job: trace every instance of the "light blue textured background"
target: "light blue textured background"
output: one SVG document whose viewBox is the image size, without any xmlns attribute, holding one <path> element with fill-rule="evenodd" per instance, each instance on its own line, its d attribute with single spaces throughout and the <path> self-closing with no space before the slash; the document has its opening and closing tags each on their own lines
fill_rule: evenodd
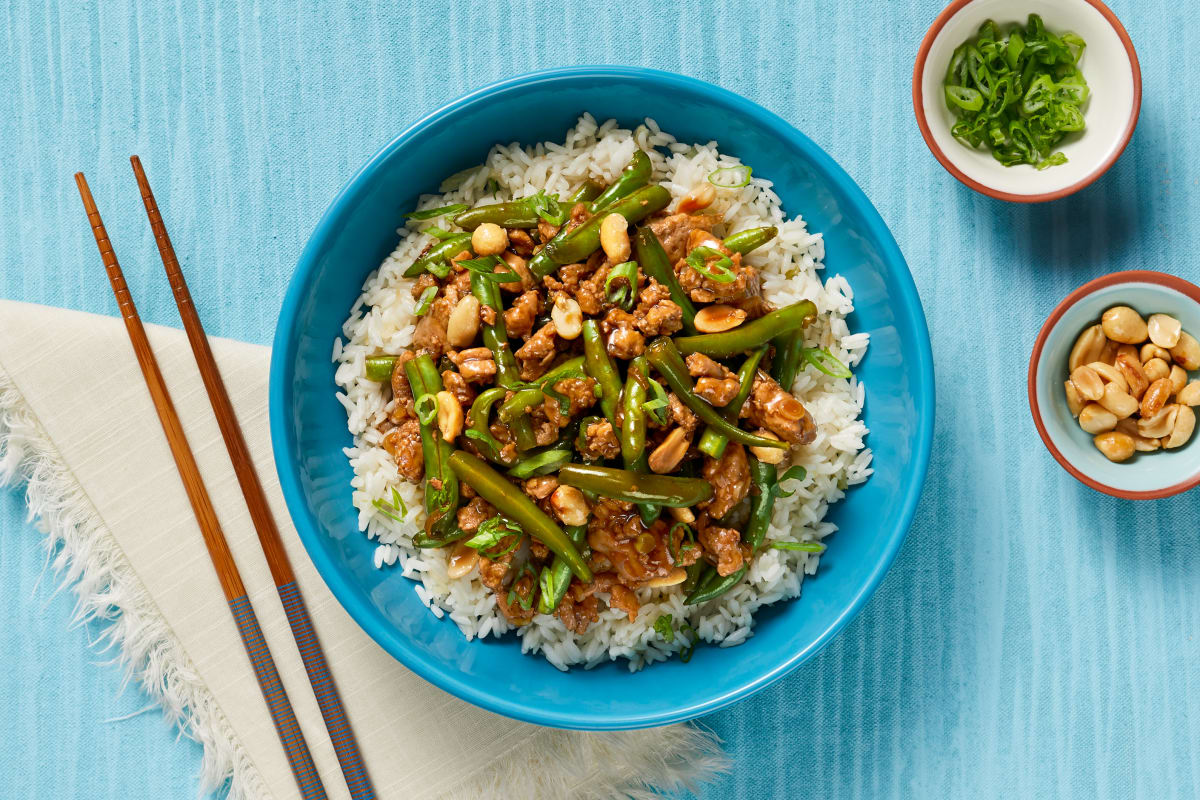
<svg viewBox="0 0 1200 800">
<path fill-rule="evenodd" d="M 601 62 L 657 66 L 716 82 L 783 115 L 833 155 L 864 188 L 893 230 L 915 274 L 932 331 L 940 407 L 930 476 L 914 527 L 895 565 L 867 609 L 818 657 L 770 690 L 704 720 L 724 737 L 738 767 L 702 797 L 1018 797 L 1191 798 L 1200 795 L 1200 514 L 1196 495 L 1138 505 L 1106 498 L 1072 481 L 1045 453 L 1029 419 L 1023 386 L 1027 355 L 1040 322 L 1065 293 L 1089 278 L 1124 267 L 1159 268 L 1197 281 L 1200 136 L 1191 99 L 1200 89 L 1200 54 L 1185 33 L 1200 24 L 1200 8 L 1173 0 L 1113 0 L 1140 52 L 1146 94 L 1141 123 L 1128 152 L 1102 181 L 1071 199 L 1035 208 L 1002 204 L 973 194 L 944 173 L 924 148 L 912 116 L 908 85 L 918 40 L 941 6 L 937 0 L 726 2 L 714 8 L 631 0 L 609 10 L 580 0 L 473 11 L 472 4 L 341 2 L 310 8 L 279 1 L 0 3 L 0 297 L 115 313 L 70 175 L 85 169 L 146 320 L 178 324 L 126 160 L 135 151 L 146 164 L 210 332 L 267 344 L 288 275 L 307 235 L 330 199 L 357 166 L 410 121 L 469 88 L 533 68 Z M 95 629 L 66 630 L 70 601 L 40 575 L 43 559 L 17 493 L 0 493 L 0 615 L 0 763 L 9 779 L 0 796 L 40 798 L 172 798 L 192 795 L 200 748 L 168 730 L 157 711 L 114 723 L 147 702 L 135 688 L 115 699 L 120 675 L 86 646 Z"/>
</svg>

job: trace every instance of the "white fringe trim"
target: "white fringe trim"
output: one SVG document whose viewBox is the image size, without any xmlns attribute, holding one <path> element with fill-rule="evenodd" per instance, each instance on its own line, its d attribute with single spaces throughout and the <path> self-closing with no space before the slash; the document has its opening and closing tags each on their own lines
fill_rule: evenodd
<svg viewBox="0 0 1200 800">
<path fill-rule="evenodd" d="M 101 629 L 97 644 L 116 652 L 113 661 L 123 668 L 126 682 L 135 679 L 181 733 L 203 744 L 198 796 L 226 789 L 228 800 L 253 800 L 269 796 L 261 777 L 217 703 L 118 546 L 91 503 L 7 375 L 0 370 L 0 486 L 24 482 L 30 516 L 46 534 L 44 544 L 48 559 L 63 579 L 61 587 L 72 585 L 77 599 L 72 624 L 96 623 Z"/>
<path fill-rule="evenodd" d="M 114 661 L 123 667 L 127 681 L 135 678 L 179 731 L 203 744 L 199 794 L 226 789 L 229 800 L 255 800 L 269 795 L 260 775 L 217 704 L 90 501 L 8 376 L 0 369 L 0 486 L 24 481 L 30 513 L 45 533 L 46 557 L 78 597 L 73 624 L 97 623 L 102 629 L 98 642 L 117 652 Z M 497 759 L 441 796 L 446 800 L 472 800 L 483 797 L 661 800 L 663 793 L 693 790 L 731 767 L 715 733 L 695 725 L 675 725 L 658 729 L 598 734 L 545 729 L 536 744 L 529 742 L 530 758 Z"/>
</svg>

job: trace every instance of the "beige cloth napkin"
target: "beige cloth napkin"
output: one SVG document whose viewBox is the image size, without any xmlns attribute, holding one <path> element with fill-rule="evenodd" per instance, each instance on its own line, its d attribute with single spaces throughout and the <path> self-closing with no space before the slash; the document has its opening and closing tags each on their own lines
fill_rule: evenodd
<svg viewBox="0 0 1200 800">
<path fill-rule="evenodd" d="M 298 792 L 219 587 L 121 322 L 117 319 L 0 300 L 0 481 L 17 473 L 29 482 L 29 500 L 61 551 L 60 561 L 77 580 L 82 612 L 93 613 L 114 606 L 122 613 L 102 624 L 122 648 L 130 669 L 189 733 L 204 742 L 207 783 L 231 780 L 232 796 L 292 798 Z M 615 734 L 570 733 L 519 723 L 473 707 L 423 681 L 385 653 L 344 612 L 314 570 L 287 516 L 270 452 L 267 413 L 268 348 L 214 338 L 213 347 L 378 794 L 387 798 L 510 796 L 567 798 L 641 795 L 654 787 L 671 790 L 725 766 L 713 736 L 691 725 Z M 151 340 L 279 670 L 330 797 L 349 797 L 184 335 L 175 329 L 147 326 Z"/>
</svg>

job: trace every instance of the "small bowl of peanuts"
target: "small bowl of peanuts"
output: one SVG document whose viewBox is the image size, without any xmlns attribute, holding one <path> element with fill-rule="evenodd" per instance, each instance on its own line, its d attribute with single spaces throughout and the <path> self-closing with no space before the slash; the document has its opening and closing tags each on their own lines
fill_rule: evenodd
<svg viewBox="0 0 1200 800">
<path fill-rule="evenodd" d="M 1200 288 L 1178 277 L 1154 271 L 1129 271 L 1110 274 L 1080 287 L 1059 304 L 1043 326 L 1034 346 L 1028 373 L 1029 402 L 1036 427 L 1050 453 L 1068 472 L 1093 489 L 1125 499 L 1154 499 L 1174 495 L 1200 485 L 1200 445 L 1193 445 L 1200 385 Z"/>
</svg>

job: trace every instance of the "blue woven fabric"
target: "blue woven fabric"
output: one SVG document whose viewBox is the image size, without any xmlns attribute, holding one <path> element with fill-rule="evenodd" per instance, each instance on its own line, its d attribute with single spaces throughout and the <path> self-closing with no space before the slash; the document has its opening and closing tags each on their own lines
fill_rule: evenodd
<svg viewBox="0 0 1200 800">
<path fill-rule="evenodd" d="M 1108 499 L 1074 482 L 1046 454 L 1028 417 L 1023 376 L 1035 333 L 1052 307 L 1080 282 L 1116 269 L 1150 266 L 1197 281 L 1200 134 L 1188 98 L 1200 85 L 1196 50 L 1182 33 L 1200 24 L 1200 7 L 1166 0 L 1113 0 L 1142 57 L 1145 97 L 1141 123 L 1128 152 L 1104 179 L 1071 199 L 1033 208 L 998 203 L 962 188 L 928 155 L 914 123 L 908 88 L 918 42 L 940 7 L 938 0 L 738 1 L 705 6 L 629 0 L 614 10 L 575 0 L 543 12 L 537 4 L 369 3 L 162 3 L 0 3 L 0 97 L 11 100 L 0 126 L 0 297 L 115 314 L 70 175 L 85 169 L 146 321 L 178 325 L 126 159 L 136 151 L 145 162 L 209 332 L 267 344 L 284 287 L 304 240 L 332 196 L 358 165 L 407 124 L 444 101 L 494 79 L 538 68 L 593 61 L 667 68 L 721 84 L 783 115 L 834 156 L 874 200 L 909 260 L 932 328 L 940 407 L 930 476 L 914 527 L 893 569 L 862 615 L 812 662 L 758 696 L 704 720 L 724 737 L 738 767 L 702 797 L 1021 797 L 1188 798 L 1200 795 L 1200 516 L 1195 495 L 1139 504 Z M 6 598 L 0 651 L 0 763 L 37 766 L 0 795 L 39 798 L 188 797 L 199 747 L 174 738 L 156 713 L 109 723 L 145 703 L 134 689 L 113 700 L 120 675 L 86 647 L 89 629 L 67 630 L 68 597 L 51 598 L 52 580 L 34 586 L 43 562 L 16 493 L 0 494 L 0 582 Z"/>
</svg>

